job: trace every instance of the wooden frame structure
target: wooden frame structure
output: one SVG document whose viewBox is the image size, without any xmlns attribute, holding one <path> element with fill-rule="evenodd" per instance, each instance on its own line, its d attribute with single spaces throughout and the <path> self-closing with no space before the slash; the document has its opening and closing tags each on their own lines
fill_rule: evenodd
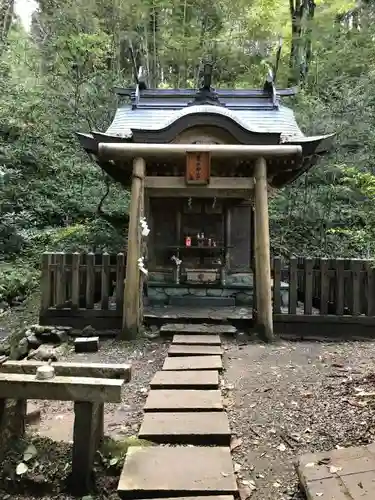
<svg viewBox="0 0 375 500">
<path fill-rule="evenodd" d="M 3 431 L 7 424 L 5 417 L 6 399 L 17 399 L 17 409 L 22 419 L 25 415 L 27 400 L 31 399 L 67 401 L 73 401 L 75 417 L 74 421 L 71 487 L 78 494 L 86 494 L 90 489 L 92 472 L 95 454 L 104 436 L 104 403 L 108 402 L 115 403 L 121 402 L 121 391 L 123 384 L 130 381 L 131 373 L 131 366 L 122 364 L 117 365 L 85 363 L 51 363 L 55 371 L 55 377 L 47 380 L 37 380 L 35 377 L 36 369 L 46 363 L 31 361 L 6 361 L 0 365 L 0 431 Z M 21 427 L 19 437 L 22 437 L 24 430 L 24 423 Z"/>
</svg>

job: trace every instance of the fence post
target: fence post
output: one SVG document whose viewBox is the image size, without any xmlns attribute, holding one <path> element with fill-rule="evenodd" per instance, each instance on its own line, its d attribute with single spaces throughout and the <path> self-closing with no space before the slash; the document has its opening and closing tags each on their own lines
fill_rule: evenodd
<svg viewBox="0 0 375 500">
<path fill-rule="evenodd" d="M 361 297 L 360 290 L 361 292 L 360 282 L 362 263 L 362 261 L 358 259 L 351 259 L 350 264 L 351 277 L 352 285 L 352 299 L 351 310 L 352 308 L 351 315 L 360 315 L 361 311 Z"/>
<path fill-rule="evenodd" d="M 63 307 L 66 299 L 66 287 L 65 264 L 65 255 L 63 252 L 60 252 L 56 254 L 55 286 L 56 307 Z"/>
<path fill-rule="evenodd" d="M 320 261 L 320 315 L 324 315 L 328 314 L 329 288 L 328 263 L 328 259 L 322 258 Z"/>
<path fill-rule="evenodd" d="M 336 315 L 344 315 L 344 279 L 345 263 L 344 259 L 337 259 L 335 265 L 336 269 L 335 290 L 336 311 Z"/>
<path fill-rule="evenodd" d="M 281 282 L 281 258 L 276 256 L 273 260 L 273 275 L 274 273 L 273 282 L 273 312 L 278 315 L 281 311 L 281 286 L 280 288 Z"/>
<path fill-rule="evenodd" d="M 109 304 L 109 292 L 110 270 L 110 255 L 107 253 L 103 253 L 102 257 L 101 278 L 101 310 L 108 310 Z"/>
<path fill-rule="evenodd" d="M 289 314 L 296 314 L 297 298 L 297 281 L 298 277 L 297 268 L 297 258 L 290 258 L 289 267 Z"/>
<path fill-rule="evenodd" d="M 94 300 L 95 278 L 95 272 L 94 263 L 95 255 L 92 253 L 88 253 L 86 256 L 86 309 L 93 309 L 94 305 Z"/>
<path fill-rule="evenodd" d="M 304 263 L 304 315 L 312 315 L 312 302 L 313 280 L 313 262 L 311 258 L 305 258 Z"/>
<path fill-rule="evenodd" d="M 125 261 L 123 253 L 118 253 L 116 260 L 116 310 L 121 311 L 123 310 L 123 296 L 124 290 L 125 268 Z"/>
<path fill-rule="evenodd" d="M 366 262 L 367 280 L 367 316 L 375 316 L 375 262 L 371 260 Z"/>
<path fill-rule="evenodd" d="M 47 252 L 42 254 L 41 269 L 41 311 L 42 313 L 48 310 L 51 305 L 51 274 L 50 269 L 51 257 L 51 253 Z"/>
<path fill-rule="evenodd" d="M 72 290 L 71 294 L 72 308 L 79 308 L 80 288 L 80 253 L 76 252 L 72 254 L 72 261 L 71 282 Z"/>
</svg>

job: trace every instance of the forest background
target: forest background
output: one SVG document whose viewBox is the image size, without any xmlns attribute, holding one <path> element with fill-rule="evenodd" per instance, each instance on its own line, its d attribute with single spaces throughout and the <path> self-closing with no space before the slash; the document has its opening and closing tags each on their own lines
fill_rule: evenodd
<svg viewBox="0 0 375 500">
<path fill-rule="evenodd" d="M 131 47 L 136 64 L 146 67 L 150 87 L 196 87 L 203 59 L 209 55 L 214 63 L 214 85 L 218 88 L 262 87 L 269 68 L 275 64 L 277 49 L 283 41 L 277 75 L 277 87 L 298 86 L 298 96 L 283 103 L 294 108 L 300 127 L 310 135 L 337 132 L 334 150 L 308 173 L 278 193 L 271 201 L 271 234 L 273 255 L 289 255 L 372 258 L 375 254 L 375 47 L 375 6 L 371 1 L 313 0 L 152 0 L 40 0 L 32 18 L 31 30 L 26 30 L 15 13 L 15 0 L 0 0 L 0 300 L 27 291 L 37 285 L 40 254 L 44 251 L 120 251 L 124 248 L 129 194 L 105 176 L 82 150 L 75 136 L 75 131 L 104 130 L 111 120 L 117 104 L 112 87 L 134 85 L 134 68 L 130 52 Z"/>
</svg>

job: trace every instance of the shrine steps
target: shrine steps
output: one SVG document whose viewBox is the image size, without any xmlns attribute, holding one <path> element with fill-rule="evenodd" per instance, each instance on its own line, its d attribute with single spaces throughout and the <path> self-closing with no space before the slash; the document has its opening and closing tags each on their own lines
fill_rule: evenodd
<svg viewBox="0 0 375 500">
<path fill-rule="evenodd" d="M 222 297 L 200 296 L 180 296 L 171 296 L 169 299 L 169 305 L 173 306 L 194 307 L 235 307 L 235 299 L 232 297 Z"/>
<path fill-rule="evenodd" d="M 153 442 L 156 446 L 138 447 L 129 447 L 118 486 L 118 495 L 125 499 L 152 499 L 199 500 L 232 500 L 237 493 L 237 487 L 229 445 L 231 436 L 228 417 L 224 408 L 221 393 L 219 389 L 219 373 L 223 368 L 221 345 L 217 330 L 205 335 L 192 331 L 192 325 L 185 325 L 186 334 L 181 333 L 175 334 L 162 370 L 156 373 L 150 384 L 151 388 L 144 409 L 144 419 L 139 432 L 139 438 Z"/>
</svg>

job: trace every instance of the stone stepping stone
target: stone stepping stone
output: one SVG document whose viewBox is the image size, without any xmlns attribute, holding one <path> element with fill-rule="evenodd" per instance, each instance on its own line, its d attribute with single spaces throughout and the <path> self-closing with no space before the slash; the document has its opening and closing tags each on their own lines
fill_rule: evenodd
<svg viewBox="0 0 375 500">
<path fill-rule="evenodd" d="M 164 362 L 162 370 L 222 370 L 223 366 L 221 356 L 215 355 L 217 356 L 183 356 L 167 357 Z"/>
<path fill-rule="evenodd" d="M 118 487 L 118 495 L 124 499 L 165 498 L 183 496 L 191 497 L 197 495 L 214 498 L 210 495 L 234 495 L 237 489 L 229 447 L 194 447 L 178 446 L 172 447 L 160 446 L 150 447 L 129 447 L 127 452 Z"/>
<path fill-rule="evenodd" d="M 173 338 L 173 344 L 178 344 L 183 345 L 187 344 L 192 345 L 200 345 L 221 346 L 221 340 L 219 335 L 211 334 L 213 335 L 189 334 L 175 334 Z"/>
<path fill-rule="evenodd" d="M 162 326 L 160 330 L 160 335 L 169 335 L 181 333 L 186 334 L 196 334 L 211 335 L 224 334 L 233 335 L 238 331 L 235 327 L 231 325 L 224 325 L 220 324 L 216 325 L 204 324 L 201 323 L 197 324 L 188 324 L 178 323 L 174 324 L 170 323 Z"/>
<path fill-rule="evenodd" d="M 138 435 L 139 438 L 159 443 L 182 444 L 211 445 L 216 445 L 229 446 L 231 436 L 227 414 L 224 412 L 165 412 L 161 413 L 146 413 Z"/>
<path fill-rule="evenodd" d="M 192 411 L 223 411 L 223 404 L 220 390 L 151 390 L 149 393 L 144 408 L 144 412 L 161 412 Z"/>
<path fill-rule="evenodd" d="M 177 345 L 173 344 L 169 347 L 168 354 L 169 357 L 180 356 L 222 356 L 222 350 L 220 346 L 200 345 Z"/>
<path fill-rule="evenodd" d="M 150 383 L 151 389 L 217 389 L 219 385 L 219 376 L 217 370 L 191 370 L 189 371 L 160 371 L 156 373 Z"/>
</svg>

